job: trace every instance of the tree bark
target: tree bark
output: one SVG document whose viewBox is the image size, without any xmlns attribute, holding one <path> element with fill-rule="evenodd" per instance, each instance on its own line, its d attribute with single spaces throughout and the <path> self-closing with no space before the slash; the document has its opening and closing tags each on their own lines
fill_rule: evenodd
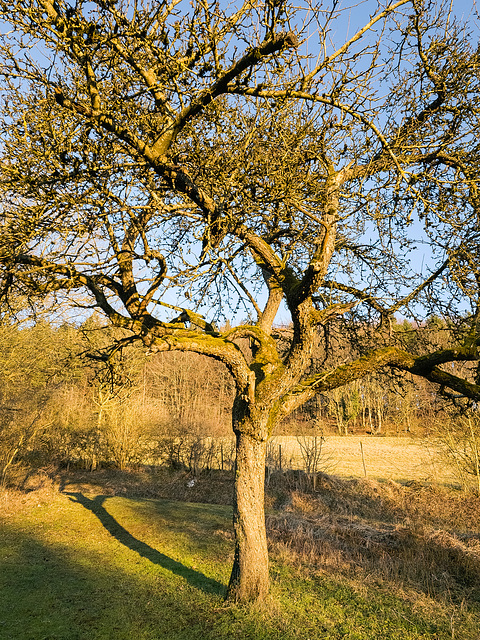
<svg viewBox="0 0 480 640">
<path fill-rule="evenodd" d="M 236 465 L 233 516 L 235 536 L 235 558 L 227 593 L 227 599 L 237 601 L 250 601 L 263 599 L 267 595 L 269 588 L 269 570 L 264 508 L 264 493 L 266 441 L 254 438 L 250 433 L 236 432 Z"/>
</svg>

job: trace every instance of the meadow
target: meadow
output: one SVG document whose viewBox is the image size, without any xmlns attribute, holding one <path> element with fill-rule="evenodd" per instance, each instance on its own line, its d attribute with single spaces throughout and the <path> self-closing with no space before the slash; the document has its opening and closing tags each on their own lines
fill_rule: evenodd
<svg viewBox="0 0 480 640">
<path fill-rule="evenodd" d="M 0 496 L 0 639 L 5 640 L 148 640 L 238 639 L 361 640 L 475 640 L 480 637 L 480 498 L 457 488 L 419 480 L 401 481 L 357 477 L 319 473 L 315 489 L 296 471 L 272 471 L 267 488 L 267 522 L 271 559 L 272 591 L 269 600 L 260 606 L 236 606 L 223 601 L 233 557 L 231 521 L 231 473 L 215 470 L 200 474 L 192 486 L 189 472 L 145 468 L 134 471 L 65 472 L 55 476 L 32 477 L 23 491 L 6 490 Z"/>
<path fill-rule="evenodd" d="M 366 435 L 352 436 L 336 436 L 328 435 L 321 444 L 321 449 L 318 465 L 318 470 L 345 477 L 370 477 L 378 479 L 401 481 L 416 480 L 448 483 L 455 482 L 455 470 L 443 462 L 439 451 L 433 442 L 426 439 L 416 439 L 405 437 L 379 437 Z M 284 466 L 292 468 L 304 469 L 306 453 L 303 449 L 312 450 L 315 445 L 314 436 L 281 436 L 272 438 L 269 444 L 271 456 L 278 465 L 279 447 L 280 447 Z M 317 449 L 320 441 L 317 437 Z"/>
<path fill-rule="evenodd" d="M 453 485 L 464 484 L 469 485 L 468 474 L 459 474 L 458 468 L 448 462 L 444 451 L 434 439 L 389 436 L 383 437 L 362 434 L 346 436 L 283 435 L 271 437 L 267 447 L 267 482 L 270 473 L 275 471 L 298 470 L 312 474 L 321 472 L 343 477 L 365 477 L 402 482 L 414 480 Z M 207 469 L 229 469 L 233 466 L 235 446 L 233 437 L 212 438 L 191 436 L 169 440 L 170 454 L 176 463 L 198 472 Z M 164 455 L 164 463 L 169 459 Z"/>
</svg>

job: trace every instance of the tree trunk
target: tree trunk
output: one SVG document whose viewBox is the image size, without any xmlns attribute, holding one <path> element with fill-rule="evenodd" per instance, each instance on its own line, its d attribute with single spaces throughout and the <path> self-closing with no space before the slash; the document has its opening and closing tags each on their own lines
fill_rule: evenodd
<svg viewBox="0 0 480 640">
<path fill-rule="evenodd" d="M 266 535 L 264 507 L 264 493 L 266 442 L 253 438 L 249 433 L 237 432 L 235 485 L 233 515 L 233 520 L 235 535 L 235 557 L 227 594 L 228 599 L 236 601 L 249 601 L 262 599 L 268 594 L 269 585 L 268 553 Z"/>
</svg>

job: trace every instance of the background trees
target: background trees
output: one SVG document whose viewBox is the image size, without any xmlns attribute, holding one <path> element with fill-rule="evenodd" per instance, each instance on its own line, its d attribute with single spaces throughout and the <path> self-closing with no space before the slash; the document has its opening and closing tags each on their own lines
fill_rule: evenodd
<svg viewBox="0 0 480 640">
<path fill-rule="evenodd" d="M 233 427 L 238 438 L 235 511 L 236 553 L 229 594 L 240 599 L 263 597 L 269 586 L 263 508 L 264 447 L 277 423 L 318 393 L 334 389 L 386 367 L 418 375 L 458 395 L 478 401 L 480 388 L 471 375 L 456 376 L 445 363 L 478 361 L 478 155 L 478 54 L 465 27 L 457 24 L 447 4 L 434 12 L 416 0 L 363 6 L 371 17 L 352 34 L 341 30 L 346 16 L 336 5 L 330 12 L 310 3 L 304 12 L 287 2 L 234 3 L 226 9 L 202 0 L 184 3 L 27 1 L 0 2 L 0 16 L 15 29 L 3 37 L 4 118 L 1 176 L 5 202 L 1 230 L 2 296 L 9 298 L 17 289 L 68 300 L 84 309 L 99 308 L 113 325 L 128 332 L 105 352 L 106 361 L 127 343 L 141 341 L 151 351 L 193 351 L 224 363 L 234 380 Z M 462 320 L 456 337 L 446 348 L 422 354 L 410 350 L 389 328 L 394 313 L 419 315 L 431 312 Z M 339 314 L 356 330 L 355 348 L 342 363 L 329 359 L 329 333 Z M 282 303 L 288 311 L 293 331 L 281 348 L 273 337 L 273 323 Z M 225 318 L 227 309 L 244 309 L 249 321 L 219 332 L 212 320 Z M 325 361 L 312 369 L 312 356 L 319 334 L 325 345 Z M 428 256 L 422 264 L 417 253 L 428 246 Z M 251 340 L 251 350 L 239 348 L 243 339 Z"/>
<path fill-rule="evenodd" d="M 4 485 L 17 468 L 26 465 L 25 454 L 35 449 L 35 444 L 50 427 L 50 416 L 47 408 L 57 390 L 62 382 L 73 381 L 79 365 L 64 368 L 63 375 L 58 375 L 69 359 L 68 354 L 72 333 L 66 329 L 57 333 L 45 322 L 20 332 L 14 325 L 0 324 L 0 473 L 0 486 Z"/>
</svg>

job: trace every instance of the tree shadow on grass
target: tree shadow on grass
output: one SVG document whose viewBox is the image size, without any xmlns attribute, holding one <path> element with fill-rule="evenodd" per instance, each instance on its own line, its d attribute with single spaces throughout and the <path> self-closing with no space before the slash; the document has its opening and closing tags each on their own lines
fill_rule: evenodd
<svg viewBox="0 0 480 640">
<path fill-rule="evenodd" d="M 200 572 L 190 568 L 151 547 L 147 544 L 136 538 L 119 523 L 106 509 L 103 505 L 104 501 L 111 496 L 99 495 L 91 499 L 78 492 L 64 492 L 72 501 L 80 504 L 94 514 L 109 533 L 119 542 L 149 561 L 182 577 L 191 585 L 209 594 L 224 595 L 225 591 L 224 585 Z"/>
</svg>

